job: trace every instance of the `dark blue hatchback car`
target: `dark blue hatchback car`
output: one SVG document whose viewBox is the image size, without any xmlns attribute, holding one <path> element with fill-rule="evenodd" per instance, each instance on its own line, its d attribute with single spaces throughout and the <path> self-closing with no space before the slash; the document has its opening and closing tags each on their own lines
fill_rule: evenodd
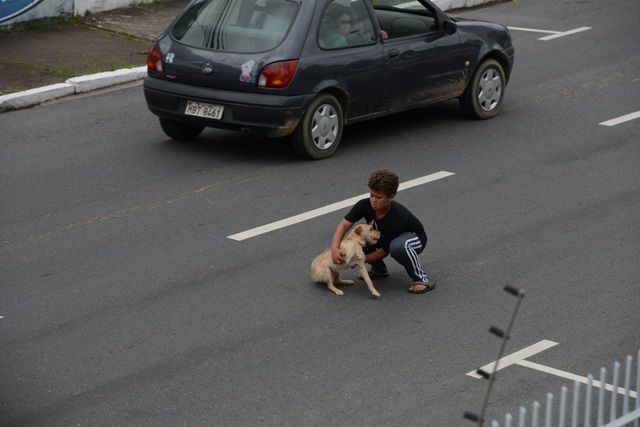
<svg viewBox="0 0 640 427">
<path fill-rule="evenodd" d="M 508 28 L 488 22 L 455 20 L 427 0 L 408 1 L 389 0 L 193 0 L 156 41 L 147 54 L 148 76 L 144 82 L 144 92 L 148 108 L 159 117 L 161 127 L 170 138 L 194 139 L 207 127 L 244 131 L 258 136 L 275 137 L 291 136 L 296 153 L 307 158 L 320 159 L 332 156 L 340 142 L 344 125 L 457 98 L 464 113 L 472 118 L 485 119 L 495 116 L 500 108 L 513 65 L 514 52 Z"/>
</svg>

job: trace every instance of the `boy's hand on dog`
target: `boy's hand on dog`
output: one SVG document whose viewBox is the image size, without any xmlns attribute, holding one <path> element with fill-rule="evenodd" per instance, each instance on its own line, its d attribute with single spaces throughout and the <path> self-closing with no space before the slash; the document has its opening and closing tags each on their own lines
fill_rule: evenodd
<svg viewBox="0 0 640 427">
<path fill-rule="evenodd" d="M 332 258 L 332 260 L 334 264 L 342 264 L 345 260 L 345 255 L 343 251 L 339 248 L 332 248 L 331 252 Z"/>
</svg>

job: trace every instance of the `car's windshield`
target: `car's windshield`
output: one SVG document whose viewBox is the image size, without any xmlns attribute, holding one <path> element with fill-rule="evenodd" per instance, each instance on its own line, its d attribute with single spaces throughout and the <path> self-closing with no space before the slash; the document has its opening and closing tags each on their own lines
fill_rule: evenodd
<svg viewBox="0 0 640 427">
<path fill-rule="evenodd" d="M 287 0 L 204 0 L 192 4 L 178 20 L 172 28 L 171 35 L 177 40 L 188 45 L 230 52 L 247 53 L 253 53 L 270 50 L 281 43 L 293 22 L 298 7 L 297 3 Z"/>
</svg>

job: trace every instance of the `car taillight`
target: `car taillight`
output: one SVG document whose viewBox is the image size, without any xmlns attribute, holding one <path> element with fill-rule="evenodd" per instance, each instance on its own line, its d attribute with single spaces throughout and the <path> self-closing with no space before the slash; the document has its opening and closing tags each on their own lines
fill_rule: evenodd
<svg viewBox="0 0 640 427">
<path fill-rule="evenodd" d="M 293 78 L 298 64 L 298 60 L 290 60 L 288 61 L 276 62 L 268 65 L 261 70 L 258 80 L 258 87 L 275 88 L 283 88 L 288 86 Z"/>
<path fill-rule="evenodd" d="M 162 56 L 157 46 L 154 43 L 149 50 L 147 56 L 147 62 L 148 70 L 159 72 L 164 72 L 163 64 L 162 60 Z"/>
</svg>

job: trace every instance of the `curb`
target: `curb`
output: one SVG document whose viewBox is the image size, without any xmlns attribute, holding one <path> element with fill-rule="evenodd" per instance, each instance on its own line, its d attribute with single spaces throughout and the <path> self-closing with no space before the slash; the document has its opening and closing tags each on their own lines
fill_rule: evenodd
<svg viewBox="0 0 640 427">
<path fill-rule="evenodd" d="M 32 107 L 41 103 L 76 94 L 79 94 L 144 79 L 147 75 L 147 66 L 127 69 L 122 69 L 71 78 L 62 83 L 42 87 L 0 96 L 0 113 L 13 110 Z"/>
</svg>

